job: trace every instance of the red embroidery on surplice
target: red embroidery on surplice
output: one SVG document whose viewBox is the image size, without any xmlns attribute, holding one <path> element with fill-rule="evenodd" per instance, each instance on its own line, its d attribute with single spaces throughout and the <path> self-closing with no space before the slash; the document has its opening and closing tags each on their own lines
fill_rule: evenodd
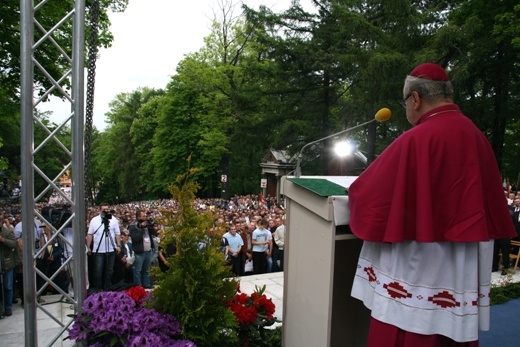
<svg viewBox="0 0 520 347">
<path fill-rule="evenodd" d="M 392 283 L 382 285 L 384 286 L 382 287 L 387 290 L 388 294 L 393 298 L 400 298 L 398 299 L 407 298 L 411 298 L 412 294 L 407 291 L 404 287 L 397 282 L 390 282 Z"/>
<path fill-rule="evenodd" d="M 442 291 L 428 298 L 428 301 L 430 301 L 435 304 L 444 308 L 460 307 L 460 302 L 457 301 L 453 295 L 446 291 Z"/>
<path fill-rule="evenodd" d="M 373 268 L 374 267 L 365 267 L 364 270 L 367 274 L 369 283 L 370 282 L 373 282 L 377 280 L 377 277 Z"/>
</svg>

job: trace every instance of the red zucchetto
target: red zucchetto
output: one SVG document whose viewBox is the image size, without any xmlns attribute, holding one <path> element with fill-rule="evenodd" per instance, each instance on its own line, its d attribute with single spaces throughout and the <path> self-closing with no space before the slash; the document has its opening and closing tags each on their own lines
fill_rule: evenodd
<svg viewBox="0 0 520 347">
<path fill-rule="evenodd" d="M 409 75 L 414 77 L 428 79 L 435 81 L 449 81 L 449 79 L 445 69 L 438 65 L 433 63 L 424 63 L 419 65 L 411 71 Z"/>
</svg>

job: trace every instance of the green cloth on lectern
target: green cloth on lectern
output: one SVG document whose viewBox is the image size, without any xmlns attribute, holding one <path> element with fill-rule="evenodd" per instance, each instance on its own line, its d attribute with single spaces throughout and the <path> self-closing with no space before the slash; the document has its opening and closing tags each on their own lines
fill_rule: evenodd
<svg viewBox="0 0 520 347">
<path fill-rule="evenodd" d="M 292 178 L 289 178 L 288 180 L 313 192 L 321 196 L 336 196 L 347 195 L 346 188 L 342 186 L 330 181 L 326 179 L 293 178 Z"/>
</svg>

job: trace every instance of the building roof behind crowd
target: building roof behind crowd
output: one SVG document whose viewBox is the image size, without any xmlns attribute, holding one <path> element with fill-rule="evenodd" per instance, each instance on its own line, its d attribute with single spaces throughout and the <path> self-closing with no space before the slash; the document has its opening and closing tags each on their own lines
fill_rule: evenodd
<svg viewBox="0 0 520 347">
<path fill-rule="evenodd" d="M 279 164 L 283 164 L 290 163 L 294 162 L 296 159 L 296 155 L 292 156 L 285 150 L 281 150 L 269 149 L 264 156 L 262 162 L 266 163 L 269 162 L 275 162 Z"/>
</svg>

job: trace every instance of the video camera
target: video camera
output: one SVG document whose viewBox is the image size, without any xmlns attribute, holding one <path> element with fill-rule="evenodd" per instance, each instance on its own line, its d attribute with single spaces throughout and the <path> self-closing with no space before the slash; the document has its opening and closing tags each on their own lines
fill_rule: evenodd
<svg viewBox="0 0 520 347">
<path fill-rule="evenodd" d="M 107 224 L 111 223 L 110 222 L 110 219 L 112 219 L 112 213 L 108 212 L 106 212 L 102 211 L 100 215 L 102 220 L 102 223 Z"/>
<path fill-rule="evenodd" d="M 42 208 L 41 213 L 45 220 L 58 229 L 70 218 L 72 212 L 70 205 L 56 205 L 54 206 L 50 205 Z"/>
<path fill-rule="evenodd" d="M 149 218 L 145 220 L 139 220 L 138 223 L 138 227 L 145 229 L 149 230 L 148 231 L 151 235 L 155 235 L 155 231 L 154 226 L 155 222 L 154 219 L 150 218 Z M 143 224 L 146 223 L 146 225 Z"/>
<path fill-rule="evenodd" d="M 142 228 L 148 228 L 153 227 L 154 222 L 155 223 L 153 219 L 142 219 L 137 221 L 137 225 Z M 146 226 L 143 224 L 146 223 Z"/>
</svg>

